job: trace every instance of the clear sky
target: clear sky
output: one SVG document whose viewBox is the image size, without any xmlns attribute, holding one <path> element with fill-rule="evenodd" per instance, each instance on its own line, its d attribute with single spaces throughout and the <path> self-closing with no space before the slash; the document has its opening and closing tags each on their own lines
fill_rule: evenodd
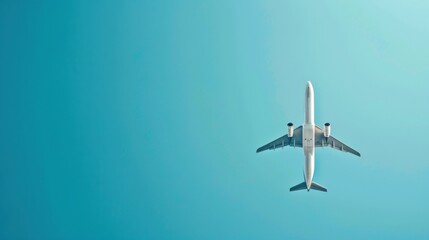
<svg viewBox="0 0 429 240">
<path fill-rule="evenodd" d="M 0 239 L 429 239 L 428 123 L 429 119 L 429 1 L 396 1 L 130 1 L 21 1 L 3 0 L 0 7 Z M 305 84 L 312 80 L 315 92 L 315 122 L 319 125 L 330 121 L 333 135 L 361 152 L 362 158 L 330 149 L 317 149 L 315 181 L 327 187 L 328 193 L 312 191 L 289 192 L 290 187 L 303 181 L 303 150 L 290 148 L 256 154 L 255 149 L 286 133 L 289 120 L 299 126 L 303 121 Z"/>
</svg>

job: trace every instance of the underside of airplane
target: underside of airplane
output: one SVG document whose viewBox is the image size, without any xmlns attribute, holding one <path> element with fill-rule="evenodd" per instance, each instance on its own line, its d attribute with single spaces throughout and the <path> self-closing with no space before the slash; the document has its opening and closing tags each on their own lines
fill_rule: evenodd
<svg viewBox="0 0 429 240">
<path fill-rule="evenodd" d="M 360 153 L 337 139 L 331 135 L 331 126 L 328 122 L 324 124 L 324 129 L 314 124 L 314 93 L 312 84 L 308 81 L 305 93 L 305 101 L 304 124 L 296 128 L 294 128 L 292 123 L 288 123 L 288 133 L 273 141 L 257 149 L 257 153 L 267 150 L 273 150 L 278 148 L 282 148 L 286 146 L 298 147 L 303 148 L 304 154 L 304 182 L 290 188 L 290 191 L 294 191 L 307 189 L 309 191 L 310 189 L 327 192 L 327 189 L 319 184 L 314 182 L 313 179 L 315 163 L 315 154 L 314 149 L 317 147 L 330 147 L 340 151 L 350 153 L 360 157 Z"/>
</svg>

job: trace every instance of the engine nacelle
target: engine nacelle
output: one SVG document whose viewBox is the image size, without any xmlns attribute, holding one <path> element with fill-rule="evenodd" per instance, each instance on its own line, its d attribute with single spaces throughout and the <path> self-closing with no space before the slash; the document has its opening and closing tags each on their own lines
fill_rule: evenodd
<svg viewBox="0 0 429 240">
<path fill-rule="evenodd" d="M 325 123 L 324 126 L 324 137 L 328 138 L 330 135 L 331 130 L 330 129 L 330 123 Z"/>
<path fill-rule="evenodd" d="M 288 137 L 293 137 L 293 133 L 294 131 L 293 127 L 293 123 L 290 122 L 287 124 L 288 128 Z"/>
</svg>

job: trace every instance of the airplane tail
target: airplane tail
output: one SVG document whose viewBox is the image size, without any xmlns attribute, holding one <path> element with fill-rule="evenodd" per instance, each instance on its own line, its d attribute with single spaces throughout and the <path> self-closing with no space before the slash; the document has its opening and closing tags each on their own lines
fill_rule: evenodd
<svg viewBox="0 0 429 240">
<path fill-rule="evenodd" d="M 295 191 L 307 189 L 306 183 L 305 181 L 301 183 L 290 188 L 290 192 Z M 327 189 L 324 187 L 320 185 L 315 182 L 312 182 L 310 188 L 311 189 L 320 191 L 327 192 Z"/>
</svg>

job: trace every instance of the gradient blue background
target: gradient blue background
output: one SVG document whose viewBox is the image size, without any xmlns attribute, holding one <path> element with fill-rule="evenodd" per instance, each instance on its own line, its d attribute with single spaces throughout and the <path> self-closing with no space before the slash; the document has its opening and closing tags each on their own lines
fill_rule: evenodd
<svg viewBox="0 0 429 240">
<path fill-rule="evenodd" d="M 429 119 L 429 1 L 422 1 L 230 1 L 46 1 L 26 2 L 3 0 L 0 7 L 0 239 L 429 239 L 428 123 Z M 316 123 L 331 122 L 333 135 L 360 151 L 362 158 L 329 149 L 317 149 L 315 180 L 328 188 L 329 192 L 289 192 L 290 187 L 302 181 L 303 154 L 301 149 L 286 149 L 255 154 L 256 148 L 284 134 L 287 122 L 292 121 L 298 127 L 303 121 L 305 83 L 312 80 L 315 91 Z"/>
</svg>

